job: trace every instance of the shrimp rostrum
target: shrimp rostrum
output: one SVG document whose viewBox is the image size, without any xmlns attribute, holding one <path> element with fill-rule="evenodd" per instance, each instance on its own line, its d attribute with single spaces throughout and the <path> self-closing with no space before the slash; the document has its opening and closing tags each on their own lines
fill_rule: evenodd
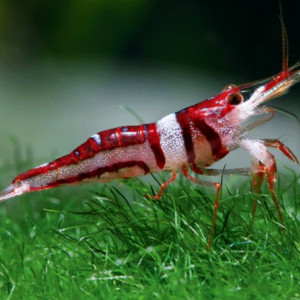
<svg viewBox="0 0 300 300">
<path fill-rule="evenodd" d="M 12 182 L 0 195 L 0 201 L 29 192 L 47 189 L 59 186 L 63 184 L 75 184 L 84 181 L 97 181 L 104 182 L 119 178 L 127 178 L 144 175 L 150 172 L 169 171 L 173 174 L 170 179 L 161 185 L 157 195 L 151 198 L 159 199 L 162 195 L 163 191 L 176 177 L 180 170 L 188 180 L 216 188 L 216 194 L 212 224 L 208 243 L 210 247 L 220 197 L 221 185 L 210 181 L 199 181 L 191 175 L 190 171 L 200 174 L 219 175 L 222 171 L 207 168 L 237 148 L 242 148 L 249 152 L 252 168 L 223 171 L 227 173 L 251 173 L 254 192 L 258 193 L 265 177 L 281 223 L 284 228 L 283 219 L 274 189 L 277 171 L 275 157 L 269 152 L 268 147 L 279 149 L 292 161 L 298 163 L 297 159 L 290 149 L 277 139 L 252 140 L 247 137 L 247 132 L 273 117 L 274 110 L 263 105 L 268 101 L 285 93 L 294 84 L 300 80 L 300 63 L 291 67 L 287 67 L 287 59 L 284 59 L 282 71 L 276 75 L 263 80 L 238 86 L 234 85 L 228 85 L 217 95 L 202 102 L 168 115 L 155 123 L 146 124 L 137 126 L 125 126 L 103 131 L 93 135 L 85 142 L 69 154 L 55 160 L 32 169 L 17 176 Z M 255 211 L 256 203 L 253 208 L 252 215 Z"/>
</svg>

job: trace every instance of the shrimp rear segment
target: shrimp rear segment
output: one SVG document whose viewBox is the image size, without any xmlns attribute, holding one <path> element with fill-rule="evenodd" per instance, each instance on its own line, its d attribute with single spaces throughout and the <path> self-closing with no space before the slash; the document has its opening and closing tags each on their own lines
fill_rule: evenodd
<svg viewBox="0 0 300 300">
<path fill-rule="evenodd" d="M 165 167 L 165 158 L 160 145 L 160 139 L 156 129 L 156 124 L 152 123 L 147 125 L 120 127 L 100 132 L 92 136 L 84 143 L 69 154 L 46 164 L 37 167 L 17 176 L 9 187 L 4 190 L 0 196 L 0 201 L 28 192 L 46 189 L 58 186 L 64 184 L 75 184 L 84 180 L 88 180 L 107 181 L 118 178 L 127 178 L 146 174 L 150 171 L 157 171 Z"/>
</svg>

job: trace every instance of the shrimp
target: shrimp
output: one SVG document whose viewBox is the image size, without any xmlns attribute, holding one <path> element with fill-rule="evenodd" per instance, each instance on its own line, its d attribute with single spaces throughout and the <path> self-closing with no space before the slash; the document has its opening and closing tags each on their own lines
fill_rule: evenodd
<svg viewBox="0 0 300 300">
<path fill-rule="evenodd" d="M 135 177 L 165 170 L 172 173 L 171 178 L 162 184 L 154 199 L 160 199 L 165 188 L 175 180 L 177 174 L 181 171 L 184 176 L 193 182 L 216 188 L 216 194 L 211 229 L 207 246 L 210 246 L 215 225 L 221 190 L 220 182 L 199 181 L 188 172 L 192 171 L 196 173 L 216 176 L 223 173 L 252 174 L 252 182 L 254 191 L 258 194 L 265 177 L 283 229 L 284 224 L 278 201 L 274 189 L 277 173 L 275 157 L 269 152 L 268 148 L 276 148 L 285 154 L 291 161 L 299 163 L 296 157 L 289 148 L 277 139 L 252 140 L 247 137 L 247 133 L 251 130 L 272 118 L 276 111 L 262 104 L 286 93 L 291 86 L 300 81 L 300 62 L 289 68 L 285 45 L 285 30 L 283 26 L 283 44 L 284 51 L 282 69 L 279 73 L 266 79 L 241 85 L 228 85 L 218 94 L 204 101 L 166 116 L 155 123 L 145 124 L 134 126 L 124 126 L 99 132 L 90 137 L 72 152 L 51 162 L 36 167 L 17 176 L 8 187 L 4 189 L 0 196 L 1 201 L 29 192 L 38 191 L 52 188 L 65 184 L 75 184 L 85 181 L 93 181 L 106 182 L 114 179 Z M 207 168 L 215 163 L 237 148 L 242 148 L 249 152 L 252 167 L 233 170 L 219 170 Z M 254 217 L 256 207 L 256 201 L 251 212 Z M 253 116 L 259 116 L 259 119 L 251 120 Z"/>
</svg>

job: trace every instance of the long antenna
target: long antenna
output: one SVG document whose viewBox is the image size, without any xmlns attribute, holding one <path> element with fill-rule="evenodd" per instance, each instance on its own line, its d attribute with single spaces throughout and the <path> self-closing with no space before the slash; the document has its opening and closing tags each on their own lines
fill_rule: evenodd
<svg viewBox="0 0 300 300">
<path fill-rule="evenodd" d="M 288 38 L 286 29 L 284 24 L 283 17 L 282 5 L 281 0 L 279 0 L 280 16 L 281 27 L 282 35 L 282 71 L 288 71 L 288 58 L 289 60 L 288 53 Z"/>
</svg>

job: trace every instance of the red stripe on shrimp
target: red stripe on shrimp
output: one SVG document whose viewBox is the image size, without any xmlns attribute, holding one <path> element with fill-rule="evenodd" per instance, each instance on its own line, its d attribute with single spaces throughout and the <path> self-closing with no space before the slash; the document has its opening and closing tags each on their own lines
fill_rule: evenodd
<svg viewBox="0 0 300 300">
<path fill-rule="evenodd" d="M 99 144 L 99 150 L 111 150 L 117 148 L 122 148 L 133 145 L 141 144 L 145 143 L 146 139 L 143 124 L 138 126 L 125 126 L 112 129 L 104 131 L 98 133 L 99 138 L 95 135 L 90 138 L 95 139 L 93 140 L 98 140 Z"/>
<path fill-rule="evenodd" d="M 210 145 L 212 153 L 212 156 L 219 159 L 226 155 L 229 151 L 224 147 L 223 147 L 221 139 L 218 133 L 203 120 L 199 119 L 194 119 L 193 121 L 195 126 L 205 137 L 207 141 Z"/>
<path fill-rule="evenodd" d="M 78 176 L 73 176 L 68 178 L 60 179 L 54 182 L 49 184 L 46 188 L 58 186 L 63 184 L 72 183 L 86 179 L 94 178 L 96 177 L 100 177 L 105 173 L 110 173 L 117 172 L 123 169 L 127 168 L 138 167 L 143 170 L 145 175 L 149 172 L 149 168 L 145 162 L 141 161 L 128 161 L 126 162 L 121 162 L 113 164 L 108 166 L 96 168 L 96 169 L 88 172 L 84 172 L 77 175 Z"/>
<path fill-rule="evenodd" d="M 189 117 L 189 113 L 188 115 L 185 110 L 181 110 L 181 111 L 176 113 L 176 115 L 177 121 L 182 131 L 182 134 L 184 142 L 185 149 L 187 154 L 189 164 L 190 163 L 194 163 L 195 159 L 195 154 L 193 142 L 191 132 L 191 121 Z"/>
<path fill-rule="evenodd" d="M 159 134 L 157 132 L 156 124 L 154 123 L 149 124 L 145 125 L 145 129 L 147 132 L 148 140 L 156 161 L 157 166 L 161 169 L 163 169 L 165 165 L 166 161 L 166 159 L 163 151 L 161 147 Z"/>
</svg>

